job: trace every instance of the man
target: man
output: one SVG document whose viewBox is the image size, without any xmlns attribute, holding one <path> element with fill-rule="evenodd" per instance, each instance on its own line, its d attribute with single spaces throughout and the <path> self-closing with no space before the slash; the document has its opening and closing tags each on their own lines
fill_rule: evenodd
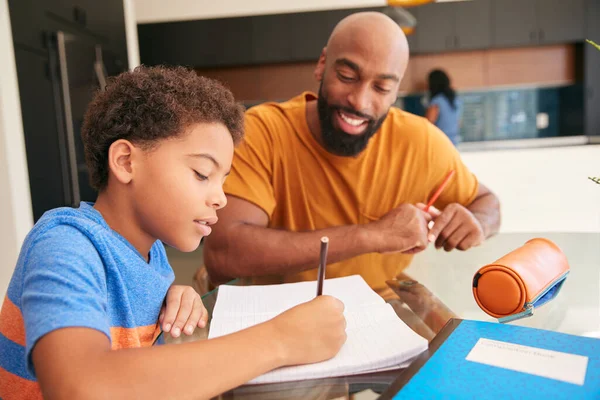
<svg viewBox="0 0 600 400">
<path fill-rule="evenodd" d="M 224 187 L 229 205 L 218 213 L 219 221 L 205 245 L 205 263 L 212 283 L 221 283 L 233 277 L 252 277 L 256 283 L 269 283 L 314 280 L 319 260 L 319 237 L 326 236 L 330 238 L 327 278 L 359 274 L 379 293 L 387 298 L 385 281 L 393 278 L 409 264 L 413 254 L 424 250 L 430 242 L 438 248 L 467 250 L 498 231 L 500 216 L 498 199 L 463 165 L 459 155 L 445 135 L 426 120 L 392 107 L 408 62 L 408 44 L 399 26 L 382 13 L 355 13 L 336 26 L 320 56 L 314 75 L 320 83 L 319 96 L 308 92 L 281 104 L 271 103 L 252 108 L 246 114 L 246 139 L 236 151 L 232 171 Z M 451 169 L 456 173 L 433 207 L 426 213 L 423 206 Z M 433 228 L 428 228 L 429 220 L 434 220 Z"/>
</svg>

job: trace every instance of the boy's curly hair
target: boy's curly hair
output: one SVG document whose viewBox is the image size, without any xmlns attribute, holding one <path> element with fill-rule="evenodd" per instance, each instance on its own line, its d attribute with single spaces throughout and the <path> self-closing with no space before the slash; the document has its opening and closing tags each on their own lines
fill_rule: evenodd
<svg viewBox="0 0 600 400">
<path fill-rule="evenodd" d="M 243 137 L 243 120 L 244 108 L 234 100 L 232 93 L 217 81 L 197 75 L 194 71 L 181 67 L 167 67 L 163 66 L 151 67 L 140 66 L 131 72 L 126 72 L 110 79 L 104 91 L 98 91 L 90 104 L 85 115 L 81 131 L 86 161 L 89 171 L 91 186 L 100 191 L 107 187 L 108 181 L 108 151 L 112 143 L 120 139 L 126 139 L 139 146 L 150 149 L 161 140 L 178 136 L 184 132 L 186 128 L 195 123 L 222 123 L 229 131 L 236 145 Z"/>
</svg>

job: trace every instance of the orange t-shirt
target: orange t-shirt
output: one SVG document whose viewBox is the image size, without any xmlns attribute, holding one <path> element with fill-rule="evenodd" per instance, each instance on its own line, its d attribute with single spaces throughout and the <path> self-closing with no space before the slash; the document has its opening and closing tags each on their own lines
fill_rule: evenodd
<svg viewBox="0 0 600 400">
<path fill-rule="evenodd" d="M 454 169 L 456 173 L 435 204 L 440 209 L 451 203 L 470 204 L 476 196 L 479 182 L 463 163 L 457 150 L 443 133 L 425 119 L 392 107 L 379 131 L 371 139 L 366 149 L 356 157 L 342 157 L 329 153 L 313 138 L 306 121 L 306 101 L 317 97 L 313 94 L 306 92 L 284 103 L 268 103 L 249 109 L 246 114 L 245 139 L 236 150 L 231 173 L 224 186 L 225 193 L 249 201 L 264 210 L 269 217 L 268 227 L 293 231 L 308 231 L 343 225 L 364 224 L 377 220 L 392 209 L 404 203 L 426 202 L 450 170 Z M 381 293 L 386 287 L 385 281 L 391 279 L 408 266 L 412 255 L 370 253 L 327 265 L 327 278 L 360 274 L 372 288 Z M 314 280 L 318 277 L 316 269 L 274 277 L 255 279 L 256 283 Z"/>
</svg>

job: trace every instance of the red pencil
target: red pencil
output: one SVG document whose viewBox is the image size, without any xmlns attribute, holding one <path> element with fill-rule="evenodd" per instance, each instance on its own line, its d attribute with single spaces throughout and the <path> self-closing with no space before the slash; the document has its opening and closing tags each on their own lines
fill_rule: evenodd
<svg viewBox="0 0 600 400">
<path fill-rule="evenodd" d="M 425 208 L 425 212 L 428 212 L 429 209 L 438 198 L 444 189 L 455 172 L 454 170 L 451 170 L 445 178 L 444 180 L 432 196 L 428 202 Z"/>
</svg>

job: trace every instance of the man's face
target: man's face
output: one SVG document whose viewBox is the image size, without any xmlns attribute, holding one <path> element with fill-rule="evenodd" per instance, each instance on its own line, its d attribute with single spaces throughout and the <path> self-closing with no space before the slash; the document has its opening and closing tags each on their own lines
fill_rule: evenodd
<svg viewBox="0 0 600 400">
<path fill-rule="evenodd" d="M 331 49 L 327 49 L 327 55 L 322 56 L 317 71 L 321 68 L 321 80 L 317 105 L 324 147 L 331 153 L 342 156 L 356 156 L 365 149 L 370 139 L 378 130 L 385 119 L 390 108 L 395 101 L 404 69 L 399 56 L 384 46 L 371 46 L 367 43 L 356 40 L 347 40 Z"/>
<path fill-rule="evenodd" d="M 323 83 L 320 84 L 317 106 L 321 126 L 322 140 L 325 147 L 328 151 L 336 155 L 349 157 L 357 155 L 365 149 L 370 139 L 377 131 L 385 119 L 389 108 L 385 111 L 384 115 L 378 118 L 364 113 L 347 106 L 341 106 L 333 104 L 324 90 Z"/>
<path fill-rule="evenodd" d="M 197 248 L 202 237 L 210 233 L 210 225 L 217 222 L 216 211 L 226 205 L 226 199 L 222 187 L 231 165 L 234 147 L 231 135 L 223 124 L 193 124 L 181 137 L 162 141 L 156 148 L 147 151 L 142 161 L 142 165 L 133 182 L 135 202 L 138 206 L 137 213 L 144 225 L 142 229 L 152 236 L 182 251 L 192 251 Z"/>
</svg>

